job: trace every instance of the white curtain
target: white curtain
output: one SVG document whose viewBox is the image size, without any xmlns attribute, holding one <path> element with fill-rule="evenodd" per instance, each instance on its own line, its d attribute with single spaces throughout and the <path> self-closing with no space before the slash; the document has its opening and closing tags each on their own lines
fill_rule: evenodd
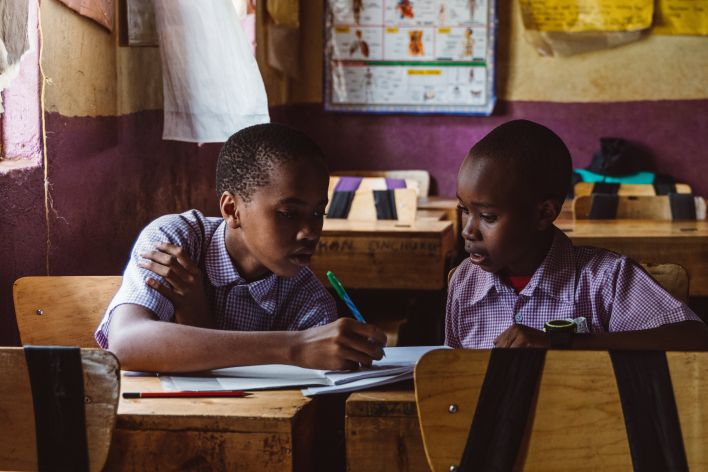
<svg viewBox="0 0 708 472">
<path fill-rule="evenodd" d="M 6 88 L 19 73 L 19 66 L 21 58 L 30 48 L 30 38 L 28 34 L 28 0 L 0 0 L 0 91 Z M 2 97 L 0 94 L 0 112 L 3 112 Z"/>
<path fill-rule="evenodd" d="M 163 139 L 196 142 L 225 142 L 231 134 L 245 127 L 269 121 L 266 91 L 256 61 L 242 27 L 235 7 L 231 0 L 155 0 L 155 11 L 162 66 L 164 97 L 164 120 Z"/>
</svg>

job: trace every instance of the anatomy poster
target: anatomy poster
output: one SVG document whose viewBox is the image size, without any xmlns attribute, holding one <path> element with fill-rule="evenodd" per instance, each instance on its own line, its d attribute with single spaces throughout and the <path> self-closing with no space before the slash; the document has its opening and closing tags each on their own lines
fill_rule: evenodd
<svg viewBox="0 0 708 472">
<path fill-rule="evenodd" d="M 493 0 L 327 0 L 325 59 L 325 106 L 327 110 L 342 111 L 482 114 L 490 115 L 495 104 L 494 79 L 494 48 L 496 19 Z"/>
</svg>

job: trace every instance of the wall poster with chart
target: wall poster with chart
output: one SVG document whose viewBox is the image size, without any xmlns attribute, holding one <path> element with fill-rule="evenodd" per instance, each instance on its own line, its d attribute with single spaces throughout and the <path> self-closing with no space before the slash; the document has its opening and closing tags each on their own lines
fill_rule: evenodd
<svg viewBox="0 0 708 472">
<path fill-rule="evenodd" d="M 494 59 L 496 24 L 495 0 L 326 0 L 325 25 L 325 109 L 330 111 L 440 113 L 491 115 L 495 102 Z"/>
</svg>

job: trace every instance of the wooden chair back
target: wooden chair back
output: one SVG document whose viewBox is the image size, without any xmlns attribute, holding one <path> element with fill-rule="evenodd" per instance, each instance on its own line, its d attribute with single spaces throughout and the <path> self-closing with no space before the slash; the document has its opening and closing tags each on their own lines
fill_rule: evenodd
<svg viewBox="0 0 708 472">
<path fill-rule="evenodd" d="M 356 170 L 352 171 L 337 171 L 333 173 L 332 177 L 343 176 L 372 177 L 402 179 L 415 182 L 417 185 L 419 198 L 424 198 L 429 196 L 430 180 L 430 175 L 428 171 L 424 170 Z"/>
<path fill-rule="evenodd" d="M 656 196 L 656 188 L 651 184 L 620 184 L 617 190 L 617 195 L 624 196 Z M 587 196 L 592 194 L 595 188 L 595 184 L 590 182 L 579 182 L 574 185 L 574 194 L 576 197 L 583 196 Z M 692 188 L 687 184 L 675 183 L 675 193 L 684 193 L 688 194 L 692 193 Z"/>
<path fill-rule="evenodd" d="M 33 395 L 25 353 L 22 348 L 0 348 L 0 416 L 2 423 L 0 430 L 0 470 L 38 470 L 38 452 Z M 83 371 L 83 384 L 87 448 L 90 471 L 100 471 L 105 464 L 115 423 L 119 396 L 120 378 L 120 369 L 117 359 L 110 352 L 97 349 L 81 349 L 81 360 Z"/>
<path fill-rule="evenodd" d="M 535 471 L 562 470 L 632 470 L 632 462 L 623 414 L 611 360 L 607 351 L 552 351 L 547 351 L 538 389 L 516 462 L 515 470 Z M 415 394 L 423 442 L 429 466 L 435 472 L 449 471 L 460 463 L 491 354 L 489 350 L 456 350 L 434 350 L 422 357 L 415 369 Z M 708 352 L 666 352 L 667 359 L 689 470 L 706 470 L 708 466 L 708 450 L 705 446 L 705 438 L 708 433 L 708 409 L 704 406 L 708 391 Z"/>
<path fill-rule="evenodd" d="M 670 220 L 674 219 L 672 212 L 669 196 L 661 195 L 663 196 L 617 196 L 617 206 L 615 218 L 620 219 L 637 219 Z M 573 204 L 573 213 L 576 219 L 586 219 L 590 218 L 593 202 L 593 195 L 575 197 Z M 705 201 L 702 197 L 694 196 L 696 215 L 696 220 L 704 220 L 706 216 L 706 208 Z"/>
<path fill-rule="evenodd" d="M 82 347 L 97 347 L 93 334 L 113 296 L 121 284 L 122 276 L 32 276 L 18 279 L 13 286 L 13 294 L 16 317 L 22 344 L 47 345 L 72 345 Z"/>
<path fill-rule="evenodd" d="M 641 263 L 642 267 L 667 291 L 676 298 L 686 303 L 688 302 L 689 292 L 689 279 L 688 274 L 685 268 L 677 264 L 668 263 L 663 264 Z"/>
</svg>

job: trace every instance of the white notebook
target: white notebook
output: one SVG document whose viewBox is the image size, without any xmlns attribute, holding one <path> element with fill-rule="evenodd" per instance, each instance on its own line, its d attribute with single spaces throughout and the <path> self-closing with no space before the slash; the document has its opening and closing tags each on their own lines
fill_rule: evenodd
<svg viewBox="0 0 708 472">
<path fill-rule="evenodd" d="M 430 350 L 446 348 L 443 346 L 384 347 L 385 356 L 381 361 L 375 361 L 371 367 L 350 371 L 332 371 L 309 369 L 288 365 L 272 364 L 218 369 L 198 374 L 182 375 L 166 375 L 160 377 L 164 388 L 171 391 L 259 390 L 268 389 L 300 387 L 320 387 L 303 390 L 304 395 L 311 395 L 351 391 L 395 382 L 412 378 L 414 367 L 420 357 Z"/>
</svg>

